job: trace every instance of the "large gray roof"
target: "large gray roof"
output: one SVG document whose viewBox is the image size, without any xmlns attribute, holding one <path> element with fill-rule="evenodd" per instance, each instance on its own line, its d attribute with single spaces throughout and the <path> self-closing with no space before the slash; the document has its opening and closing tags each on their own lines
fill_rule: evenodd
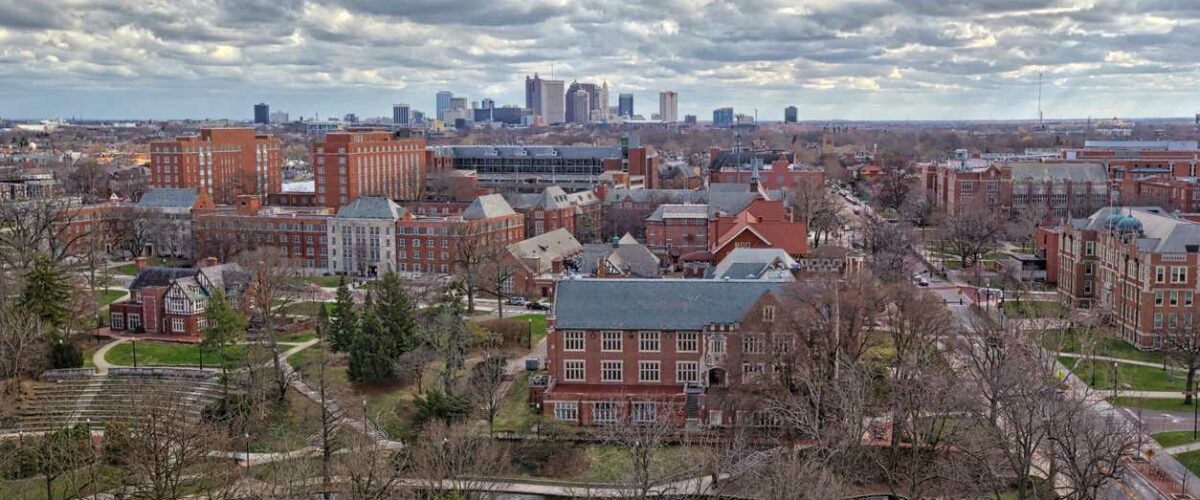
<svg viewBox="0 0 1200 500">
<path fill-rule="evenodd" d="M 704 326 L 714 324 L 731 324 L 741 320 L 752 305 L 768 292 L 776 292 L 784 286 L 784 282 L 756 281 L 661 279 L 648 280 L 636 279 L 570 279 L 559 282 L 556 289 L 554 311 L 557 329 L 612 329 L 701 330 Z"/>
<path fill-rule="evenodd" d="M 190 268 L 148 267 L 139 271 L 134 279 L 128 287 L 131 290 L 135 290 L 150 286 L 166 286 L 177 279 L 194 276 L 197 270 Z"/>
<path fill-rule="evenodd" d="M 515 145 L 507 146 L 481 145 L 479 146 L 438 146 L 433 148 L 441 155 L 462 158 L 487 158 L 491 157 L 508 158 L 539 157 L 557 157 L 577 159 L 602 159 L 619 157 L 622 149 L 618 146 L 523 146 Z"/>
<path fill-rule="evenodd" d="M 1011 168 L 1013 182 L 1019 182 L 1028 179 L 1038 182 L 1092 182 L 1098 184 L 1107 182 L 1107 172 L 1104 166 L 1098 163 L 1023 163 L 1013 162 L 1006 165 Z"/>
<path fill-rule="evenodd" d="M 476 220 L 509 215 L 512 215 L 516 213 L 502 195 L 496 194 L 491 194 L 478 197 L 465 209 L 462 215 L 463 219 L 468 220 Z"/>
<path fill-rule="evenodd" d="M 601 258 L 610 265 L 620 270 L 620 273 L 642 278 L 658 278 L 660 260 L 644 245 L 640 243 L 627 233 L 616 245 L 610 244 L 583 244 L 583 251 L 579 258 L 579 272 L 595 276 L 598 272 Z"/>
<path fill-rule="evenodd" d="M 552 268 L 552 263 L 556 260 L 575 256 L 581 252 L 582 246 L 566 228 L 559 228 L 552 231 L 512 244 L 507 247 L 508 251 L 531 272 L 545 272 Z"/>
<path fill-rule="evenodd" d="M 387 197 L 359 197 L 339 209 L 336 214 L 336 218 L 377 219 L 386 219 L 395 220 L 403 217 L 404 209 Z"/>
<path fill-rule="evenodd" d="M 147 191 L 141 198 L 138 203 L 139 208 L 168 208 L 189 209 L 193 207 L 199 195 L 198 191 L 194 189 L 178 188 L 158 188 Z"/>
<path fill-rule="evenodd" d="M 716 279 L 778 279 L 789 280 L 793 279 L 789 269 L 798 263 L 783 250 L 774 248 L 766 249 L 736 248 L 725 257 L 714 269 L 711 278 Z"/>
<path fill-rule="evenodd" d="M 1072 225 L 1078 229 L 1107 230 L 1106 222 L 1112 215 L 1131 216 L 1141 224 L 1141 233 L 1137 243 L 1140 251 L 1159 253 L 1186 253 L 1189 246 L 1193 247 L 1200 246 L 1200 224 L 1172 216 L 1155 207 L 1107 207 L 1099 210 L 1088 218 L 1072 220 Z"/>
</svg>

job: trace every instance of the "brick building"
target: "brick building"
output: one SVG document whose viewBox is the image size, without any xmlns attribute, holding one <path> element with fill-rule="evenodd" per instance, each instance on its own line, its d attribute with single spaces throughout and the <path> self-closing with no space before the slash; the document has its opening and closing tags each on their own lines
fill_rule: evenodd
<svg viewBox="0 0 1200 500">
<path fill-rule="evenodd" d="M 150 144 L 150 186 L 157 188 L 183 188 L 201 190 L 208 194 L 218 203 L 231 204 L 238 195 L 249 194 L 266 195 L 281 192 L 282 176 L 282 161 L 279 140 L 271 135 L 259 133 L 249 128 L 203 128 L 196 136 L 181 136 L 171 140 L 155 141 Z"/>
<path fill-rule="evenodd" d="M 1135 206 L 1156 206 L 1172 212 L 1195 213 L 1200 212 L 1200 178 L 1194 177 L 1170 177 L 1162 175 L 1136 177 L 1132 176 L 1125 176 L 1121 183 L 1121 199 L 1124 204 Z"/>
<path fill-rule="evenodd" d="M 643 279 L 571 279 L 559 283 L 547 342 L 549 381 L 541 395 L 545 417 L 576 424 L 589 425 L 624 422 L 645 423 L 666 419 L 690 427 L 719 427 L 734 424 L 740 418 L 729 391 L 746 377 L 769 373 L 773 353 L 789 350 L 795 339 L 775 331 L 776 310 L 784 283 L 770 281 Z"/>
<path fill-rule="evenodd" d="M 959 151 L 959 158 L 950 162 L 923 166 L 924 183 L 930 201 L 936 206 L 944 208 L 948 214 L 957 215 L 969 206 L 981 206 L 985 209 L 1011 218 L 1030 211 L 1060 219 L 1083 216 L 1109 204 L 1109 186 L 1104 166 L 1098 163 L 1065 163 L 997 162 L 968 157 L 965 151 Z"/>
<path fill-rule="evenodd" d="M 646 246 L 663 260 L 673 260 L 687 253 L 708 251 L 709 246 L 709 204 L 665 204 L 660 206 L 645 219 Z"/>
<path fill-rule="evenodd" d="M 1105 165 L 1110 178 L 1116 181 L 1121 181 L 1127 176 L 1133 176 L 1149 174 L 1164 175 L 1171 177 L 1198 177 L 1197 166 L 1200 162 L 1200 147 L 1196 141 L 1105 141 L 1087 140 L 1082 148 L 1068 148 L 1061 151 L 1061 158 L 1068 161 L 1075 161 L 1099 163 Z"/>
<path fill-rule="evenodd" d="M 130 298 L 109 305 L 110 327 L 113 331 L 176 335 L 190 337 L 202 337 L 205 324 L 205 313 L 208 298 L 218 290 L 222 291 L 235 302 L 250 280 L 249 274 L 236 264 L 218 264 L 215 258 L 207 258 L 199 268 L 179 268 L 147 267 L 145 257 L 136 258 L 138 273 L 129 287 Z"/>
<path fill-rule="evenodd" d="M 813 186 L 823 186 L 825 181 L 825 173 L 822 168 L 793 163 L 788 160 L 788 153 L 780 152 L 736 153 L 717 153 L 713 164 L 718 170 L 710 170 L 710 182 L 717 183 L 746 184 L 757 179 L 757 183 L 765 189 L 775 190 L 782 189 L 793 189 L 800 185 Z M 775 159 L 770 159 L 770 155 L 775 155 Z M 715 154 L 710 149 L 710 155 Z M 743 164 L 744 159 L 747 163 Z"/>
<path fill-rule="evenodd" d="M 555 291 L 555 283 L 559 281 L 567 271 L 572 271 L 578 268 L 576 258 L 582 254 L 583 246 L 564 228 L 560 228 L 508 245 L 503 260 L 512 270 L 512 277 L 502 286 L 502 293 L 531 297 L 553 298 Z"/>
<path fill-rule="evenodd" d="M 549 186 L 539 193 L 518 194 L 514 196 L 513 208 L 525 216 L 526 237 L 532 237 L 552 231 L 559 228 L 564 228 L 578 239 L 589 241 L 594 240 L 599 233 L 602 216 L 602 208 L 600 200 L 593 191 L 580 191 L 573 193 L 568 193 L 558 186 Z"/>
<path fill-rule="evenodd" d="M 1061 299 L 1071 305 L 1097 308 L 1109 322 L 1117 327 L 1123 339 L 1141 349 L 1159 349 L 1162 345 L 1161 337 L 1173 331 L 1190 327 L 1197 311 L 1196 296 L 1200 246 L 1200 224 L 1173 216 L 1157 208 L 1115 208 L 1100 209 L 1088 218 L 1075 219 L 1056 229 L 1043 231 L 1042 238 L 1056 241 L 1044 243 L 1046 250 L 1057 249 L 1057 255 L 1047 255 L 1047 260 L 1057 260 L 1057 289 Z"/>
<path fill-rule="evenodd" d="M 807 228 L 803 221 L 793 221 L 783 200 L 755 200 L 736 216 L 725 213 L 718 213 L 709 219 L 707 250 L 712 256 L 714 262 L 720 262 L 735 248 L 773 248 L 782 249 L 794 258 L 799 258 L 807 252 Z"/>
<path fill-rule="evenodd" d="M 312 164 L 314 169 L 316 197 L 322 205 L 331 208 L 338 208 L 361 196 L 385 196 L 394 200 L 414 200 L 420 198 L 424 184 L 426 152 L 424 138 L 401 139 L 386 131 L 364 130 L 352 130 L 344 132 L 331 132 L 311 145 Z"/>
<path fill-rule="evenodd" d="M 274 248 L 295 267 L 315 271 L 323 271 L 327 266 L 328 253 L 327 236 L 327 223 L 331 213 L 328 209 L 263 206 L 259 196 L 239 195 L 234 207 L 224 206 L 209 210 L 196 211 L 193 222 L 199 254 L 228 260 L 242 252 L 265 248 Z"/>
</svg>

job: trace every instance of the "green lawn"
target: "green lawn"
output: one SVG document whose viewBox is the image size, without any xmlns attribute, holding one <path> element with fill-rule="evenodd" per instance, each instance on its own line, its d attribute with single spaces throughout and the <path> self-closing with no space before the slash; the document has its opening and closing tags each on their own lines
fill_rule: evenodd
<svg viewBox="0 0 1200 500">
<path fill-rule="evenodd" d="M 127 292 L 120 290 L 112 290 L 107 289 L 103 290 L 96 290 L 95 295 L 99 306 L 103 308 L 109 305 L 127 294 Z"/>
<path fill-rule="evenodd" d="M 1147 410 L 1171 412 L 1188 412 L 1193 411 L 1193 405 L 1184 405 L 1182 393 L 1178 398 L 1167 399 L 1149 398 L 1131 398 L 1125 397 L 1109 398 L 1109 402 L 1115 406 L 1134 408 L 1139 408 Z"/>
<path fill-rule="evenodd" d="M 1065 317 L 1067 312 L 1066 308 L 1062 303 L 1055 301 L 1006 301 L 1004 304 L 1005 314 L 1015 318 L 1058 318 Z"/>
<path fill-rule="evenodd" d="M 315 284 L 322 287 L 332 288 L 338 286 L 341 277 L 336 275 L 330 276 L 313 276 L 299 277 L 295 278 L 296 281 L 304 283 Z M 351 280 L 347 279 L 347 283 Z"/>
<path fill-rule="evenodd" d="M 1173 431 L 1154 434 L 1153 437 L 1162 447 L 1170 447 L 1200 441 L 1200 439 L 1194 437 L 1193 431 Z"/>
<path fill-rule="evenodd" d="M 540 416 L 534 413 L 528 402 L 529 393 L 528 380 L 530 376 L 530 372 L 522 372 L 517 377 L 503 400 L 495 418 L 494 426 L 496 431 L 514 431 L 521 432 L 531 430 L 532 426 L 540 420 Z"/>
<path fill-rule="evenodd" d="M 332 313 L 334 304 L 330 302 L 303 301 L 290 304 L 283 309 L 283 313 L 312 317 L 316 317 L 319 313 L 320 307 L 323 303 L 327 313 Z"/>
<path fill-rule="evenodd" d="M 1192 473 L 1200 475 L 1200 451 L 1193 451 L 1190 452 L 1174 455 L 1174 458 L 1178 460 L 1181 464 L 1188 468 Z"/>
<path fill-rule="evenodd" d="M 1185 373 L 1176 370 L 1164 371 L 1160 368 L 1141 366 L 1121 363 L 1117 363 L 1117 380 L 1116 388 L 1120 390 L 1124 389 L 1148 391 L 1183 391 L 1185 383 Z M 1060 357 L 1059 360 L 1079 378 L 1084 381 L 1090 383 L 1093 375 L 1091 362 L 1075 358 Z M 1112 389 L 1114 385 L 1112 378 L 1112 362 L 1099 361 L 1095 371 L 1095 383 L 1093 387 L 1097 389 Z"/>
<path fill-rule="evenodd" d="M 631 458 L 627 447 L 592 445 L 583 448 L 587 466 L 578 477 L 572 479 L 588 482 L 609 483 L 624 482 L 630 475 Z M 678 447 L 664 447 L 653 451 L 654 455 L 651 459 L 650 476 L 654 478 L 661 478 L 687 471 L 694 465 L 689 461 L 688 450 Z"/>
<path fill-rule="evenodd" d="M 1097 338 L 1096 356 L 1112 357 L 1156 363 L 1161 363 L 1164 355 L 1159 352 L 1141 351 L 1121 339 L 1106 335 L 1102 335 Z M 1082 344 L 1084 340 L 1081 333 L 1073 335 L 1061 332 L 1057 335 L 1048 335 L 1043 343 L 1045 348 L 1063 352 L 1082 353 L 1083 349 Z"/>
<path fill-rule="evenodd" d="M 533 333 L 533 339 L 532 343 L 536 346 L 538 342 L 546 336 L 547 324 L 546 316 L 538 314 L 525 314 L 523 315 L 512 316 L 512 318 L 531 322 Z"/>
<path fill-rule="evenodd" d="M 154 341 L 136 341 L 137 366 L 152 365 L 198 366 L 201 360 L 201 351 L 197 345 Z M 125 342 L 114 347 L 106 354 L 106 360 L 112 364 L 134 366 L 134 342 Z M 245 357 L 246 346 L 241 345 L 228 347 L 226 366 L 237 367 Z M 203 353 L 204 366 L 218 366 L 219 354 L 211 349 L 205 349 Z"/>
<path fill-rule="evenodd" d="M 296 334 L 284 337 L 280 337 L 277 341 L 284 342 L 297 342 L 295 343 L 305 342 L 316 338 L 315 331 L 311 330 L 306 331 L 302 332 Z"/>
<path fill-rule="evenodd" d="M 136 276 L 138 273 L 136 263 L 130 263 L 114 268 L 115 275 L 116 274 L 131 276 Z M 165 259 L 158 257 L 148 257 L 146 264 L 148 266 L 168 266 L 169 262 Z"/>
</svg>

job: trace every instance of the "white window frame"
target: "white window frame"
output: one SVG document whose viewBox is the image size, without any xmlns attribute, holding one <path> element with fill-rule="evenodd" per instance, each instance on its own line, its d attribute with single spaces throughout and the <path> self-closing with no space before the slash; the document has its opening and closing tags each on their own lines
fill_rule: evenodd
<svg viewBox="0 0 1200 500">
<path fill-rule="evenodd" d="M 110 324 L 112 329 L 117 330 L 123 330 L 126 328 L 125 323 L 125 315 L 122 313 L 112 313 L 110 319 Z"/>
<path fill-rule="evenodd" d="M 563 361 L 563 380 L 566 382 L 586 382 L 586 362 L 583 360 L 577 360 L 569 359 Z M 572 376 L 577 374 L 579 376 Z"/>
<path fill-rule="evenodd" d="M 601 333 L 602 337 L 601 352 L 623 352 L 623 335 L 621 331 L 604 331 Z"/>
<path fill-rule="evenodd" d="M 592 423 L 603 423 L 601 424 L 616 423 L 619 409 L 619 403 L 610 401 L 593 402 Z"/>
<path fill-rule="evenodd" d="M 579 418 L 579 406 L 578 401 L 554 401 L 554 416 L 556 420 L 565 421 L 578 422 Z"/>
<path fill-rule="evenodd" d="M 623 383 L 623 360 L 601 360 L 601 383 Z M 609 375 L 615 373 L 616 377 L 614 378 Z"/>
<path fill-rule="evenodd" d="M 699 383 L 699 363 L 696 361 L 677 361 L 676 364 L 675 377 L 676 383 Z"/>
<path fill-rule="evenodd" d="M 648 401 L 634 401 L 631 406 L 631 418 L 634 423 L 653 423 L 657 421 L 657 403 Z"/>
<path fill-rule="evenodd" d="M 657 331 L 639 331 L 638 335 L 639 337 L 639 352 L 661 352 L 661 332 Z"/>
<path fill-rule="evenodd" d="M 676 352 L 687 353 L 699 353 L 699 340 L 700 336 L 698 332 L 676 332 Z"/>
<path fill-rule="evenodd" d="M 134 313 L 130 313 L 126 315 L 126 322 L 128 330 L 135 330 L 141 327 L 140 314 Z"/>
<path fill-rule="evenodd" d="M 583 331 L 565 331 L 563 338 L 563 351 L 580 352 L 585 350 L 586 341 L 585 340 L 585 335 Z"/>
<path fill-rule="evenodd" d="M 661 362 L 656 360 L 652 361 L 638 361 L 638 383 L 660 383 L 662 379 L 661 366 Z M 648 375 L 650 375 L 653 374 L 652 380 Z"/>
<path fill-rule="evenodd" d="M 184 319 L 180 318 L 172 318 L 171 323 L 171 331 L 174 333 L 183 333 L 186 329 L 186 325 Z"/>
</svg>

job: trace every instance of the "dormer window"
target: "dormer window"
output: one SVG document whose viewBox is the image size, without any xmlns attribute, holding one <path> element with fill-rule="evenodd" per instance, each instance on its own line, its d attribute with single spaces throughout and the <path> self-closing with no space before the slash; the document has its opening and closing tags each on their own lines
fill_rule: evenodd
<svg viewBox="0 0 1200 500">
<path fill-rule="evenodd" d="M 772 305 L 767 305 L 762 308 L 762 320 L 765 322 L 773 322 L 775 317 L 775 307 Z"/>
</svg>

